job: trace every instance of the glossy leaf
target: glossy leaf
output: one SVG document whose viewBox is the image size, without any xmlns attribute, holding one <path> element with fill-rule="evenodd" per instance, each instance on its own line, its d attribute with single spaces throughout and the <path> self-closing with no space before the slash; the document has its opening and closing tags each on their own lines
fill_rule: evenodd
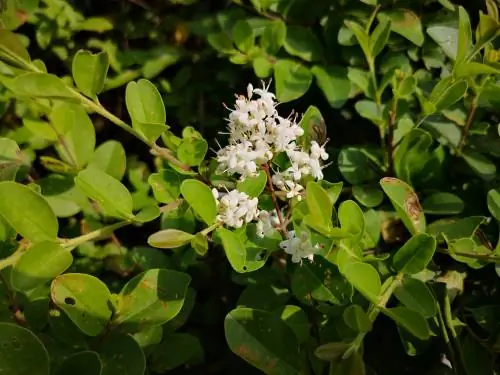
<svg viewBox="0 0 500 375">
<path fill-rule="evenodd" d="M 425 232 L 426 224 L 424 213 L 417 196 L 411 187 L 406 183 L 395 178 L 387 178 L 389 177 L 381 179 L 380 184 L 385 193 L 388 197 L 408 230 L 413 234 Z"/>
<path fill-rule="evenodd" d="M 226 317 L 224 326 L 226 339 L 230 348 L 235 354 L 262 371 L 267 374 L 300 374 L 300 368 L 298 346 L 297 340 L 291 328 L 278 317 L 273 314 L 263 311 L 246 308 L 239 308 L 231 311 Z"/>
<path fill-rule="evenodd" d="M 152 269 L 138 275 L 129 281 L 123 288 L 118 298 L 117 308 L 114 316 L 113 323 L 121 326 L 127 329 L 136 329 L 148 325 L 160 325 L 165 323 L 175 317 L 181 310 L 191 277 L 184 273 L 176 271 L 163 269 Z"/>
<path fill-rule="evenodd" d="M 392 31 L 402 36 L 418 46 L 422 46 L 424 42 L 424 35 L 421 20 L 419 16 L 409 9 L 396 9 L 386 12 L 381 12 L 378 16 L 379 20 L 390 20 L 391 22 L 390 26 Z"/>
<path fill-rule="evenodd" d="M 33 242 L 50 241 L 55 241 L 57 237 L 59 225 L 56 217 L 49 204 L 42 196 L 26 186 L 14 182 L 6 181 L 0 183 L 0 213 L 3 218 L 15 231 L 28 240 Z"/>
<path fill-rule="evenodd" d="M 238 20 L 235 24 L 232 30 L 232 34 L 233 40 L 238 49 L 243 52 L 248 52 L 254 43 L 254 36 L 253 31 L 251 27 L 247 21 L 243 20 Z"/>
<path fill-rule="evenodd" d="M 12 88 L 17 94 L 32 97 L 36 97 L 52 99 L 68 99 L 76 100 L 75 95 L 64 83 L 61 79 L 54 75 L 43 73 L 26 73 L 16 77 L 12 83 Z"/>
<path fill-rule="evenodd" d="M 0 346 L 0 373 L 16 375 L 49 375 L 49 356 L 47 350 L 37 336 L 27 329 L 14 324 L 0 322 L 0 335 L 2 342 Z"/>
<path fill-rule="evenodd" d="M 274 76 L 276 88 L 276 93 L 277 99 L 281 102 L 288 102 L 297 99 L 305 94 L 309 88 L 312 82 L 312 72 L 305 66 L 291 60 L 279 60 L 274 66 Z"/>
<path fill-rule="evenodd" d="M 164 373 L 177 368 L 182 365 L 195 365 L 202 361 L 204 357 L 204 353 L 203 348 L 199 340 L 193 335 L 186 333 L 172 333 L 165 336 L 161 344 L 154 348 L 150 357 L 150 368 L 154 371 L 160 373 Z"/>
<path fill-rule="evenodd" d="M 83 351 L 74 354 L 64 360 L 54 375 L 97 375 L 101 374 L 102 369 L 103 365 L 101 360 L 99 356 L 96 352 L 90 351 Z"/>
<path fill-rule="evenodd" d="M 0 138 L 0 181 L 8 181 L 15 180 L 17 173 L 19 169 L 23 163 L 21 156 L 21 152 L 16 142 L 10 139 L 6 138 Z"/>
<path fill-rule="evenodd" d="M 61 308 L 81 331 L 90 336 L 96 336 L 103 332 L 107 326 L 112 313 L 110 306 L 111 294 L 104 283 L 91 275 L 74 273 L 69 273 L 60 276 L 54 279 L 51 286 L 51 297 L 55 304 Z"/>
<path fill-rule="evenodd" d="M 432 292 L 426 284 L 418 279 L 409 277 L 405 277 L 402 282 L 394 291 L 395 297 L 406 307 L 421 314 L 426 318 L 432 318 L 437 313 L 437 302 Z"/>
<path fill-rule="evenodd" d="M 374 30 L 370 38 L 370 42 L 371 54 L 374 58 L 380 54 L 384 48 L 388 41 L 391 29 L 391 21 L 387 19 L 382 19 Z"/>
<path fill-rule="evenodd" d="M 423 316 L 419 313 L 409 309 L 405 307 L 394 307 L 396 308 L 385 309 L 381 311 L 392 319 L 402 327 L 417 338 L 422 340 L 426 340 L 430 337 L 431 333 L 429 326 L 427 322 Z"/>
<path fill-rule="evenodd" d="M 356 262 L 351 262 L 344 266 L 341 271 L 348 281 L 366 298 L 373 303 L 377 304 L 381 290 L 381 281 L 378 273 L 374 267 L 366 263 Z"/>
<path fill-rule="evenodd" d="M 245 247 L 245 245 L 241 239 L 236 233 L 224 228 L 218 228 L 216 232 L 220 238 L 227 258 L 233 269 L 239 273 L 252 272 L 264 266 L 265 260 L 260 257 L 260 248 L 257 253 L 256 253 Z"/>
<path fill-rule="evenodd" d="M 210 225 L 215 222 L 217 214 L 217 208 L 215 199 L 211 190 L 207 185 L 199 181 L 193 179 L 189 179 L 183 181 L 180 187 L 180 191 L 185 200 L 190 204 L 194 212 L 201 217 L 201 218 L 206 224 Z"/>
<path fill-rule="evenodd" d="M 493 189 L 488 192 L 487 196 L 487 200 L 488 208 L 493 217 L 497 220 L 500 221 L 500 190 L 498 189 Z"/>
<path fill-rule="evenodd" d="M 103 143 L 96 148 L 92 156 L 88 165 L 89 168 L 95 168 L 100 170 L 112 177 L 118 180 L 122 179 L 125 173 L 126 167 L 126 155 L 124 147 L 120 142 L 114 140 L 110 140 Z"/>
<path fill-rule="evenodd" d="M 358 332 L 369 332 L 372 327 L 372 323 L 369 318 L 366 312 L 358 305 L 350 305 L 344 310 L 343 314 L 343 318 L 346 324 L 352 329 Z"/>
<path fill-rule="evenodd" d="M 425 269 L 433 256 L 437 246 L 435 238 L 427 234 L 422 233 L 415 235 L 406 242 L 396 253 L 393 259 L 394 267 L 400 272 L 407 274 L 415 274 Z"/>
<path fill-rule="evenodd" d="M 308 62 L 320 60 L 322 58 L 323 52 L 321 44 L 313 32 L 309 29 L 297 26 L 288 26 L 286 30 L 286 37 L 284 43 L 284 48 L 290 55 L 299 57 Z"/>
<path fill-rule="evenodd" d="M 99 352 L 103 366 L 101 375 L 114 375 L 118 374 L 137 375 L 144 375 L 146 368 L 146 360 L 143 352 L 139 345 L 130 335 L 120 334 L 112 334 L 107 336 L 101 341 Z"/>
<path fill-rule="evenodd" d="M 156 248 L 169 249 L 173 249 L 190 243 L 195 236 L 192 234 L 176 229 L 165 229 L 152 234 L 148 238 L 148 243 L 152 246 Z"/>
<path fill-rule="evenodd" d="M 316 65 L 311 68 L 311 71 L 315 78 L 318 86 L 322 91 L 331 107 L 337 109 L 342 107 L 348 99 L 351 91 L 351 84 L 347 76 L 347 69 L 340 66 L 326 66 Z"/>
<path fill-rule="evenodd" d="M 266 186 L 267 182 L 267 176 L 264 171 L 260 171 L 255 177 L 247 177 L 242 181 L 238 182 L 237 187 L 236 187 L 238 191 L 245 193 L 251 197 L 259 197 L 264 190 Z"/>
<path fill-rule="evenodd" d="M 76 186 L 87 196 L 101 205 L 107 215 L 119 218 L 131 219 L 133 216 L 132 212 L 133 206 L 132 198 L 127 188 L 117 180 L 103 172 L 97 169 L 91 168 L 87 168 L 79 173 L 75 180 Z"/>
<path fill-rule="evenodd" d="M 12 287 L 19 291 L 29 291 L 46 282 L 51 280 L 62 273 L 69 268 L 72 263 L 73 259 L 71 252 L 55 243 L 49 242 L 40 242 L 27 249 L 14 266 L 11 272 L 11 283 Z"/>
<path fill-rule="evenodd" d="M 8 62 L 22 67 L 26 62 L 30 62 L 30 58 L 29 54 L 27 50 L 24 46 L 19 36 L 8 30 L 2 28 L 0 31 L 0 60 L 4 60 Z"/>
<path fill-rule="evenodd" d="M 91 98 L 96 98 L 96 95 L 100 93 L 103 90 L 106 77 L 109 66 L 109 58 L 107 52 L 101 52 L 94 54 L 88 51 L 83 50 L 79 50 L 73 58 L 72 67 L 72 71 L 73 77 L 78 88 L 82 93 Z"/>
<path fill-rule="evenodd" d="M 442 192 L 436 193 L 428 197 L 423 201 L 422 205 L 425 213 L 440 215 L 447 215 L 458 214 L 462 212 L 464 208 L 464 202 L 457 196 L 451 193 Z"/>
</svg>

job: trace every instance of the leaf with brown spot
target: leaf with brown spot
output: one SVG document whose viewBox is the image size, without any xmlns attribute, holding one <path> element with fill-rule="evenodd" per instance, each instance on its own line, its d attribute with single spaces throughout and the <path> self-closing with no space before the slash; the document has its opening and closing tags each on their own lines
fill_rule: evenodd
<svg viewBox="0 0 500 375">
<path fill-rule="evenodd" d="M 175 317 L 180 311 L 183 305 L 191 278 L 188 274 L 176 271 L 163 269 L 152 269 L 138 275 L 129 281 L 123 288 L 119 296 L 117 309 L 113 323 L 122 326 L 126 329 L 134 330 L 140 327 L 163 324 Z"/>
</svg>

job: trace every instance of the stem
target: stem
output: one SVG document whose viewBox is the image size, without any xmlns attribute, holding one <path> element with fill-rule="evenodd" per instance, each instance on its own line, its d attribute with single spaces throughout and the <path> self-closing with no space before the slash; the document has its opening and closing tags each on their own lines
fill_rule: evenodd
<svg viewBox="0 0 500 375">
<path fill-rule="evenodd" d="M 160 157 L 166 160 L 172 164 L 186 171 L 193 171 L 190 167 L 186 165 L 173 156 L 169 150 L 159 146 L 154 142 L 148 140 L 144 135 L 110 112 L 104 107 L 100 103 L 96 103 L 80 93 L 75 89 L 73 87 L 67 86 L 68 89 L 83 105 L 104 117 L 130 134 L 140 140 L 151 148 L 151 152 Z M 37 67 L 30 63 L 21 60 L 23 66 L 28 70 L 39 73 L 43 73 Z"/>
<path fill-rule="evenodd" d="M 499 256 L 484 254 L 476 254 L 472 253 L 460 252 L 455 251 L 451 252 L 449 250 L 445 249 L 438 249 L 439 252 L 450 255 L 453 254 L 459 256 L 480 260 L 497 264 L 500 264 L 500 258 Z"/>
<path fill-rule="evenodd" d="M 388 163 L 388 172 L 389 176 L 394 175 L 394 133 L 397 117 L 397 110 L 398 98 L 399 97 L 395 96 L 392 101 L 392 105 L 391 109 L 389 113 L 389 117 L 387 133 L 387 137 L 386 148 Z"/>
<path fill-rule="evenodd" d="M 472 102 L 466 122 L 466 123 L 462 130 L 461 137 L 459 143 L 457 147 L 456 154 L 457 156 L 461 156 L 464 147 L 465 147 L 469 132 L 470 132 L 471 127 L 478 105 L 478 95 L 473 98 Z"/>
<path fill-rule="evenodd" d="M 96 230 L 80 236 L 70 239 L 61 239 L 61 245 L 67 248 L 73 249 L 78 246 L 90 241 L 102 239 L 109 236 L 113 234 L 114 231 L 118 229 L 127 225 L 133 223 L 129 221 L 122 221 L 124 222 L 119 222 Z"/>
<path fill-rule="evenodd" d="M 221 222 L 217 222 L 212 225 L 206 228 L 199 233 L 205 236 L 207 235 L 222 225 L 222 223 Z"/>
<path fill-rule="evenodd" d="M 366 26 L 365 31 L 369 34 L 371 28 L 377 14 L 381 7 L 381 6 L 379 3 L 374 9 L 371 14 L 368 22 Z"/>
<path fill-rule="evenodd" d="M 399 286 L 404 275 L 405 274 L 399 273 L 393 278 L 388 278 L 382 287 L 384 291 L 380 297 L 378 304 L 371 304 L 368 310 L 368 317 L 373 324 L 380 312 L 385 308 L 397 286 Z M 367 332 L 360 332 L 351 344 L 344 354 L 342 358 L 346 359 L 359 349 L 362 343 Z"/>
<path fill-rule="evenodd" d="M 283 233 L 287 234 L 287 230 L 284 224 L 285 223 L 281 212 L 272 181 L 272 177 L 271 177 L 269 164 L 264 164 L 263 163 L 262 168 L 265 172 L 267 176 L 267 181 L 268 189 L 270 190 L 274 207 L 277 214 L 280 225 L 280 228 Z"/>
<path fill-rule="evenodd" d="M 446 324 L 444 320 L 443 314 L 441 310 L 441 307 L 438 303 L 437 315 L 439 322 L 440 327 L 441 325 L 441 332 L 446 345 L 447 345 L 449 354 L 454 372 L 458 375 L 458 369 L 456 365 L 457 363 L 455 352 L 448 333 Z M 447 293 L 446 290 L 445 293 Z"/>
</svg>

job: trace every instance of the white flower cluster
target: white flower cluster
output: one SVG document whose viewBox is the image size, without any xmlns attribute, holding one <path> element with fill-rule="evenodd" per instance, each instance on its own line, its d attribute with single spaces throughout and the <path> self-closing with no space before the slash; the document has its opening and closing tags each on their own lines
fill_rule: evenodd
<svg viewBox="0 0 500 375">
<path fill-rule="evenodd" d="M 301 232 L 299 237 L 296 236 L 294 231 L 290 231 L 288 239 L 281 242 L 280 246 L 284 251 L 292 256 L 292 262 L 297 263 L 301 263 L 303 259 L 307 258 L 311 261 L 313 261 L 314 256 L 317 252 L 319 250 L 319 246 L 317 244 L 313 246 L 311 243 L 309 236 L 307 232 Z"/>
<path fill-rule="evenodd" d="M 297 123 L 295 118 L 284 118 L 278 115 L 276 108 L 277 104 L 274 94 L 268 91 L 268 86 L 261 89 L 254 89 L 250 83 L 247 88 L 247 97 L 241 96 L 237 97 L 235 107 L 229 115 L 229 145 L 217 151 L 217 160 L 219 164 L 219 171 L 240 175 L 240 179 L 256 175 L 260 165 L 268 163 L 277 153 L 285 152 L 292 165 L 284 171 L 275 173 L 272 179 L 273 184 L 280 190 L 287 191 L 287 198 L 300 197 L 303 187 L 299 182 L 305 176 L 311 176 L 319 181 L 323 176 L 320 160 L 328 160 L 328 155 L 323 146 L 314 141 L 311 142 L 309 153 L 302 150 L 296 143 L 297 138 L 303 135 L 304 131 Z M 252 99 L 255 93 L 259 98 Z"/>
<path fill-rule="evenodd" d="M 251 198 L 246 194 L 235 189 L 227 193 L 220 193 L 214 188 L 212 192 L 217 201 L 219 213 L 217 219 L 230 227 L 239 228 L 243 226 L 243 224 L 258 218 L 259 212 L 257 207 L 258 203 L 258 198 Z"/>
</svg>

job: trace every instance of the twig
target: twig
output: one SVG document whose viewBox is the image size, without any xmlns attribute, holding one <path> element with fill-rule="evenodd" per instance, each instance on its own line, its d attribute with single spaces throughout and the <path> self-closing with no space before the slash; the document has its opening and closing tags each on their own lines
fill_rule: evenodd
<svg viewBox="0 0 500 375">
<path fill-rule="evenodd" d="M 475 96 L 472 102 L 466 122 L 466 123 L 462 130 L 461 137 L 459 143 L 457 147 L 456 154 L 457 156 L 461 156 L 464 147 L 465 147 L 466 143 L 472 124 L 478 105 L 478 96 Z"/>
<path fill-rule="evenodd" d="M 286 235 L 287 235 L 287 230 L 285 226 L 285 222 L 282 215 L 276 195 L 272 181 L 272 177 L 271 177 L 269 164 L 264 164 L 263 163 L 262 168 L 265 172 L 267 176 L 267 183 L 269 190 L 271 193 L 272 201 L 280 223 L 280 228 L 282 232 Z"/>
</svg>

